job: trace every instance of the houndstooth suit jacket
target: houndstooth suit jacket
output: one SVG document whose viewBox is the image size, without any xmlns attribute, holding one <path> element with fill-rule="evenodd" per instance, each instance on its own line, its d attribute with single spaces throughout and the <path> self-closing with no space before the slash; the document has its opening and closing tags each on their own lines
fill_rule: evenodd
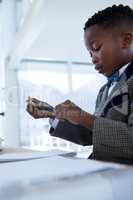
<svg viewBox="0 0 133 200">
<path fill-rule="evenodd" d="M 81 125 L 75 125 L 65 121 L 64 122 L 60 121 L 56 129 L 51 128 L 49 133 L 53 136 L 62 138 L 73 142 L 78 144 L 85 145 L 93 145 L 93 152 L 91 158 L 99 160 L 112 161 L 126 163 L 133 163 L 133 61 L 127 67 L 124 73 L 120 76 L 120 80 L 116 84 L 109 95 L 107 95 L 107 85 L 104 85 L 100 90 L 97 98 L 95 112 L 94 114 L 96 117 L 93 128 L 92 127 L 88 128 L 84 127 Z"/>
</svg>

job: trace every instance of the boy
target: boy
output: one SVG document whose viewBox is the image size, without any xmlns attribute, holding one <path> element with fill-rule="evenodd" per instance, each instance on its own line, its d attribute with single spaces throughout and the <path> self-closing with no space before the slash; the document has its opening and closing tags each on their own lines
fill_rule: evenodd
<svg viewBox="0 0 133 200">
<path fill-rule="evenodd" d="M 93 152 L 91 156 L 92 159 L 125 163 L 133 163 L 133 11 L 130 7 L 121 5 L 113 5 L 93 15 L 86 23 L 84 29 L 84 38 L 86 47 L 90 54 L 96 70 L 100 73 L 107 77 L 108 81 L 100 90 L 97 98 L 94 116 L 86 112 L 68 100 L 61 104 L 56 106 L 53 118 L 51 124 L 50 134 L 53 136 L 58 137 L 83 145 L 93 145 Z M 49 117 L 48 111 L 40 111 L 29 102 L 27 106 L 27 110 L 34 118 Z"/>
</svg>

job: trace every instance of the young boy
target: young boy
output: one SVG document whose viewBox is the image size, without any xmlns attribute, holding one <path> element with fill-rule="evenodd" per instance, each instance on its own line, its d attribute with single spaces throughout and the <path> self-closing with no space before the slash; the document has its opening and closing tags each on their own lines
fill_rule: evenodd
<svg viewBox="0 0 133 200">
<path fill-rule="evenodd" d="M 85 45 L 91 56 L 93 64 L 94 64 L 97 71 L 107 77 L 108 81 L 100 90 L 97 98 L 94 116 L 86 112 L 68 100 L 61 104 L 56 106 L 53 118 L 51 124 L 50 135 L 58 137 L 83 145 L 93 145 L 93 151 L 91 159 L 110 161 L 125 163 L 133 163 L 133 11 L 130 7 L 121 5 L 113 5 L 93 15 L 86 23 L 84 29 L 84 33 Z M 28 103 L 27 110 L 34 118 L 49 117 L 48 111 L 40 111 L 35 107 Z"/>
</svg>

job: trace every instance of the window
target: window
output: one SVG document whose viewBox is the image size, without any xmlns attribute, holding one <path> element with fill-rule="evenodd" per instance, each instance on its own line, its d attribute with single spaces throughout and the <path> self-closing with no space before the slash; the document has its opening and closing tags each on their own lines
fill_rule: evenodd
<svg viewBox="0 0 133 200">
<path fill-rule="evenodd" d="M 41 100 L 45 101 L 54 106 L 66 100 L 66 99 L 70 99 L 74 102 L 80 106 L 85 110 L 93 113 L 94 111 L 96 96 L 100 87 L 105 80 L 102 76 L 97 75 L 92 66 L 93 65 L 89 66 L 84 64 L 73 64 L 71 65 L 64 62 L 52 62 L 46 61 L 42 62 L 38 61 L 25 61 L 22 65 L 18 72 L 19 87 L 20 97 L 20 120 L 21 142 L 22 146 L 26 146 L 42 150 L 47 149 L 55 148 L 67 150 L 78 150 L 86 148 L 58 138 L 55 138 L 49 135 L 49 129 L 50 127 L 48 119 L 34 119 L 25 111 L 26 105 L 26 100 L 28 96 L 35 97 Z"/>
</svg>

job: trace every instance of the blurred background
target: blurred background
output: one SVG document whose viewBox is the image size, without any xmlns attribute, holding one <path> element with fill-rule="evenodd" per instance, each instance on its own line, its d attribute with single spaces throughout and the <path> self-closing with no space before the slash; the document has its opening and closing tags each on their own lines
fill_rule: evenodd
<svg viewBox="0 0 133 200">
<path fill-rule="evenodd" d="M 34 119 L 25 111 L 26 105 L 26 100 L 28 96 L 38 98 L 43 101 L 45 101 L 54 106 L 68 99 L 69 99 L 90 113 L 94 112 L 96 97 L 99 89 L 106 81 L 105 77 L 99 74 L 95 71 L 88 52 L 87 51 L 84 46 L 83 29 L 85 23 L 90 16 L 99 10 L 112 5 L 121 3 L 133 7 L 133 0 L 114 0 L 110 1 L 104 0 L 99 1 L 95 0 L 66 0 L 1 0 L 0 3 L 0 115 L 0 135 L 4 140 L 3 146 L 18 147 L 25 147 L 33 149 L 44 150 L 55 148 L 70 151 L 80 151 L 90 147 L 83 147 L 58 138 L 51 137 L 49 134 L 49 121 L 46 119 Z"/>
</svg>

